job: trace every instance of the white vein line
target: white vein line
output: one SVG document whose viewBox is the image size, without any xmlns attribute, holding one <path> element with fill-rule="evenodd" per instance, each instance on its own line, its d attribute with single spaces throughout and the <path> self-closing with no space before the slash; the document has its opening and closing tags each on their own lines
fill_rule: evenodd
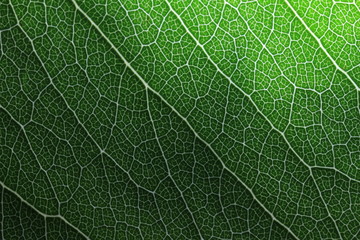
<svg viewBox="0 0 360 240">
<path fill-rule="evenodd" d="M 45 174 L 48 181 L 52 189 L 51 189 L 54 194 L 54 196 L 56 200 L 58 211 L 60 210 L 60 202 L 57 194 L 54 187 L 53 183 L 50 178 L 48 173 L 43 167 L 40 163 L 39 159 L 35 151 L 34 150 L 30 140 L 27 133 L 25 129 L 25 126 L 19 123 L 18 124 L 25 137 L 26 141 L 27 142 L 31 152 L 33 154 L 36 161 L 41 171 Z M 14 121 L 16 120 L 14 119 L 13 119 Z"/>
<path fill-rule="evenodd" d="M 321 41 L 312 31 L 307 25 L 305 22 L 293 7 L 288 1 L 289 0 L 284 0 L 284 1 L 294 14 L 297 18 L 302 24 L 306 29 L 318 43 L 320 47 L 327 56 L 331 61 L 336 68 L 338 70 L 344 74 L 350 81 L 355 87 L 357 91 L 360 91 L 360 88 L 349 75 L 345 70 L 340 67 L 328 52 L 323 45 Z"/>
<path fill-rule="evenodd" d="M 79 232 L 84 238 L 90 240 L 89 237 L 88 237 L 79 229 L 66 220 L 65 218 L 60 215 L 49 215 L 42 212 L 41 212 L 31 204 L 23 198 L 16 192 L 12 190 L 12 189 L 8 187 L 1 181 L 0 180 L 0 185 L 5 189 L 13 194 L 18 198 L 24 203 L 46 219 L 47 218 L 58 218 L 60 219 L 75 230 Z"/>
<path fill-rule="evenodd" d="M 230 77 L 224 73 L 212 59 L 203 46 L 188 29 L 185 24 L 182 20 L 180 16 L 173 10 L 170 4 L 166 1 L 167 2 L 170 9 L 176 16 L 183 26 L 186 32 L 192 37 L 195 42 L 202 50 L 212 64 L 220 74 L 228 80 L 230 84 L 234 86 L 237 89 L 244 95 L 249 98 L 250 102 L 251 102 L 262 117 L 270 124 L 271 128 L 283 136 L 283 137 L 290 148 L 303 163 L 310 168 L 313 168 L 305 162 L 304 161 L 296 152 L 292 147 L 290 143 L 288 142 L 284 132 L 275 127 L 273 124 L 267 117 L 258 107 L 252 99 L 250 95 L 243 91 L 238 85 L 234 83 Z M 354 179 L 347 175 L 343 172 L 339 170 L 334 167 L 314 166 L 315 167 L 321 169 L 325 169 L 332 170 L 338 173 L 352 181 L 359 182 L 360 184 L 360 180 Z M 299 89 L 298 86 L 297 89 Z"/>
<path fill-rule="evenodd" d="M 150 109 L 150 103 L 148 89 L 146 89 L 147 111 L 148 110 L 150 121 L 154 130 L 156 141 L 163 156 L 164 161 L 167 169 L 168 175 L 176 187 L 177 191 L 178 190 L 183 202 L 184 202 L 185 207 L 190 214 L 193 222 L 194 222 L 195 227 L 198 232 L 200 237 L 202 240 L 204 239 L 199 228 L 194 216 L 187 203 L 187 201 L 186 201 L 182 191 L 176 186 L 176 182 L 172 176 L 169 165 L 164 152 L 161 144 L 158 135 L 153 119 Z"/>
<path fill-rule="evenodd" d="M 4 188 L 2 188 L 1 195 L 1 207 L 0 205 L 1 209 L 1 221 L 0 223 L 1 227 L 0 232 L 1 230 L 1 235 L 2 239 L 6 239 L 4 237 L 4 218 L 5 220 L 4 213 Z"/>
<path fill-rule="evenodd" d="M 77 231 L 84 237 L 87 239 L 89 239 L 81 230 L 73 225 L 69 222 L 62 216 L 60 214 L 54 215 L 49 215 L 41 212 L 20 196 L 19 194 L 8 187 L 1 181 L 0 180 L 0 185 L 4 188 L 16 195 L 21 201 L 25 203 L 32 208 L 41 215 L 46 218 L 47 217 L 56 217 L 62 220 L 67 224 Z M 9 4 L 14 14 L 17 24 L 16 24 L 29 40 L 31 44 L 33 49 L 35 49 L 33 43 L 29 37 L 26 33 L 21 27 L 19 23 L 19 21 L 14 8 L 11 2 L 9 0 Z M 12 119 L 14 121 L 19 124 L 23 131 L 24 130 L 23 126 L 18 123 L 6 109 L 0 104 L 1 109 L 3 109 Z M 39 57 L 36 52 L 35 54 L 41 63 L 45 71 L 45 69 L 42 62 L 41 62 Z M 51 185 L 51 182 L 49 178 L 50 183 Z M 26 138 L 27 140 L 28 142 L 28 138 Z M 50 80 L 51 82 L 51 77 Z"/>
<path fill-rule="evenodd" d="M 33 51 L 40 63 L 46 74 L 49 79 L 50 83 L 54 88 L 55 90 L 65 102 L 66 106 L 73 114 L 75 118 L 82 128 L 90 138 L 100 151 L 100 154 L 103 154 L 110 158 L 114 163 L 117 166 L 124 172 L 125 172 L 130 180 L 139 188 L 141 188 L 146 191 L 152 194 L 156 194 L 154 192 L 139 185 L 137 183 L 131 176 L 128 171 L 127 171 L 121 167 L 111 155 L 110 155 L 102 148 L 100 146 L 95 140 L 93 137 L 85 127 L 73 110 L 71 109 L 63 95 L 61 93 L 53 82 L 51 77 L 48 72 L 44 64 L 41 60 L 35 49 L 36 49 L 34 45 L 33 41 L 27 34 L 20 25 L 19 21 L 14 8 L 12 4 L 10 2 L 10 6 L 11 6 L 17 21 L 17 25 L 20 29 L 25 35 L 28 39 L 32 47 Z M 0 104 L 0 107 L 5 111 L 6 111 L 9 116 L 11 116 L 12 120 L 14 121 L 21 126 L 4 107 Z M 82 233 L 81 231 L 82 235 L 86 235 Z M 140 233 L 141 235 L 141 232 L 139 228 Z M 61 215 L 57 215 L 55 216 L 59 216 Z"/>
<path fill-rule="evenodd" d="M 48 240 L 48 226 L 47 219 L 49 218 L 44 218 L 45 224 L 45 240 Z"/>
<path fill-rule="evenodd" d="M 60 214 L 60 209 L 58 210 L 58 214 L 49 214 L 43 213 L 23 198 L 15 191 L 8 187 L 1 181 L 0 180 L 0 185 L 8 190 L 14 194 L 21 199 L 21 201 L 25 203 L 32 208 L 38 213 L 42 215 L 43 217 L 48 218 L 59 218 L 65 222 L 67 224 L 76 230 L 87 239 L 89 239 L 81 230 L 73 225 L 69 222 L 61 215 Z M 10 116 L 11 120 L 18 124 L 21 129 L 21 131 L 25 131 L 25 129 L 20 125 L 16 119 L 14 119 L 12 115 L 1 105 L 0 104 L 0 108 L 4 111 Z M 25 139 L 28 141 L 29 141 L 27 138 Z M 34 151 L 33 154 L 35 154 Z"/>
<path fill-rule="evenodd" d="M 21 27 L 17 18 L 16 14 L 15 14 L 18 24 L 17 24 L 21 30 L 22 30 L 29 40 L 34 50 L 34 54 L 37 56 L 51 83 L 51 84 L 63 99 L 66 104 L 67 108 L 73 113 L 78 122 L 90 138 L 98 148 L 100 151 L 100 153 L 102 153 L 111 159 L 122 171 L 126 173 L 131 181 L 139 188 L 141 188 L 150 193 L 154 195 L 156 193 L 143 187 L 137 184 L 137 182 L 133 180 L 128 171 L 127 171 L 120 166 L 111 155 L 108 154 L 105 150 L 101 148 L 92 136 L 78 118 L 74 111 L 72 110 L 65 99 L 61 93 L 54 84 L 51 77 L 46 70 L 46 69 L 40 58 L 36 52 L 35 47 L 32 40 Z M 196 228 L 198 231 L 201 239 L 205 239 L 202 236 L 200 231 L 187 204 L 185 200 L 181 191 L 180 192 L 186 207 L 192 217 L 194 223 Z M 11 114 L 4 108 L 0 105 L 0 106 L 11 117 L 13 121 L 17 122 L 16 120 L 12 118 Z M 79 10 L 81 10 L 80 8 L 76 10 L 78 10 L 90 21 L 92 20 L 83 12 Z M 145 89 L 149 89 L 154 92 L 157 96 L 159 96 L 156 92 L 149 87 Z M 61 215 L 58 214 L 53 216 L 58 217 L 60 216 L 63 220 L 64 219 Z M 22 125 L 19 126 L 24 130 Z M 81 231 L 80 233 L 85 236 Z M 94 25 L 92 26 L 96 27 L 98 26 Z M 99 31 L 100 33 L 100 29 L 96 29 Z M 113 49 L 117 49 L 114 47 L 113 45 Z M 14 9 L 13 9 L 14 13 L 15 13 Z M 50 216 L 52 215 L 48 215 L 46 216 Z M 14 7 L 11 5 L 12 8 Z M 73 227 L 76 229 L 78 228 Z M 75 2 L 74 5 L 76 4 Z"/>
<path fill-rule="evenodd" d="M 204 143 L 220 161 L 224 169 L 225 169 L 230 173 L 250 192 L 253 197 L 257 202 L 273 219 L 275 221 L 280 225 L 284 227 L 295 239 L 299 239 L 292 231 L 290 228 L 285 225 L 274 216 L 258 199 L 253 192 L 251 188 L 250 188 L 233 172 L 224 164 L 220 157 L 210 145 L 202 138 L 198 134 L 193 128 L 190 124 L 186 118 L 185 118 L 173 107 L 156 91 L 147 84 L 147 83 L 131 65 L 102 31 L 92 20 L 78 5 L 75 0 L 71 0 L 77 10 L 83 14 L 91 24 L 100 34 L 108 43 L 111 47 L 118 55 L 122 59 L 125 64 L 138 78 L 142 82 L 144 86 L 150 90 L 156 95 L 178 115 L 188 126 L 192 131 L 196 137 Z"/>
<path fill-rule="evenodd" d="M 210 62 L 214 65 L 218 72 L 226 78 L 229 82 L 229 83 L 233 85 L 245 95 L 248 96 L 248 97 L 251 102 L 255 107 L 259 113 L 263 116 L 273 129 L 279 133 L 287 144 L 289 148 L 297 157 L 308 169 L 316 187 L 321 200 L 324 205 L 327 212 L 330 218 L 333 222 L 337 231 L 338 231 L 339 237 L 342 239 L 341 235 L 335 220 L 333 219 L 332 215 L 331 215 L 326 203 L 323 198 L 320 190 L 313 175 L 311 166 L 308 165 L 297 153 L 292 147 L 290 143 L 288 141 L 284 133 L 275 127 L 269 119 L 258 109 L 257 105 L 253 102 L 252 98 L 233 82 L 231 78 L 224 73 L 212 59 L 204 47 L 195 37 L 189 30 L 184 22 L 177 12 L 174 10 L 168 0 L 165 0 L 165 1 L 170 9 L 171 12 L 175 15 L 182 25 L 187 33 L 192 37 L 195 42 L 202 50 L 207 57 Z"/>
<path fill-rule="evenodd" d="M 73 113 L 75 118 L 94 144 L 98 147 L 99 151 L 99 155 L 104 154 L 114 162 L 114 164 L 122 170 L 134 184 L 137 188 L 138 189 L 142 189 L 147 192 L 151 194 L 155 195 L 155 192 L 145 188 L 137 183 L 135 180 L 134 181 L 129 173 L 129 172 L 124 169 L 116 162 L 114 158 L 102 149 L 101 148 L 92 136 L 80 121 L 77 117 L 77 116 L 74 112 L 69 106 L 65 100 L 66 99 L 63 99 L 68 109 Z M 0 108 L 4 111 L 10 116 L 11 120 L 18 124 L 21 129 L 21 126 L 15 118 L 0 104 Z M 61 219 L 66 219 L 61 215 L 59 214 L 55 215 L 43 214 L 44 216 L 55 217 L 61 217 Z M 57 137 L 60 139 L 59 137 L 46 127 L 42 126 L 45 129 L 51 132 Z M 42 213 L 35 208 L 35 207 L 30 204 L 27 204 L 30 206 L 34 208 L 37 212 Z M 86 236 L 84 233 L 79 230 L 79 231 L 82 235 Z M 78 228 L 74 227 L 74 229 L 78 230 Z M 56 87 L 54 86 L 55 90 L 57 91 Z M 142 234 L 140 230 L 139 228 L 140 234 Z M 59 91 L 58 93 L 61 95 Z M 46 69 L 43 70 L 46 71 Z M 87 239 L 89 239 L 88 236 Z"/>
</svg>

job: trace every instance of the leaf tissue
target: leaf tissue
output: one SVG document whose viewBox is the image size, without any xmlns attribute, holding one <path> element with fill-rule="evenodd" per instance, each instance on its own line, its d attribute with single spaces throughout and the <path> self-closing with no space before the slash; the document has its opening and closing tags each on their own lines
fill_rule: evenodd
<svg viewBox="0 0 360 240">
<path fill-rule="evenodd" d="M 302 0 L 183 0 L 1 0 L 0 8 L 0 239 L 9 240 L 58 239 L 275 239 L 360 239 L 360 1 Z"/>
</svg>

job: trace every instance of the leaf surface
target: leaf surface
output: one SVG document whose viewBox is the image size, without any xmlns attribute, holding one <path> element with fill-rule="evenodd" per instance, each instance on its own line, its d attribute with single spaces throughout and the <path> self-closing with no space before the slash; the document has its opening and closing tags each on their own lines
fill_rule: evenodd
<svg viewBox="0 0 360 240">
<path fill-rule="evenodd" d="M 360 53 L 359 4 L 354 2 L 310 1 L 109 1 L 39 1 L 11 0 L 0 4 L 1 76 L 1 154 L 0 171 L 2 191 L 2 231 L 4 239 L 16 239 L 19 233 L 31 240 L 43 237 L 65 238 L 114 239 L 355 239 L 359 236 L 360 120 L 359 75 Z M 8 216 L 16 216 L 12 222 Z"/>
</svg>

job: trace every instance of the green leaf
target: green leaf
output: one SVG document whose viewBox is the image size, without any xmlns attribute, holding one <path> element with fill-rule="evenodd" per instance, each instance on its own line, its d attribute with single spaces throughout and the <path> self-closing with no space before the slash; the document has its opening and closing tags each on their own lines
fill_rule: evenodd
<svg viewBox="0 0 360 240">
<path fill-rule="evenodd" d="M 45 0 L 41 1 L 5 0 L 0 3 L 0 129 L 1 239 L 355 239 L 360 238 L 360 2 L 283 0 L 237 1 L 191 1 Z"/>
</svg>

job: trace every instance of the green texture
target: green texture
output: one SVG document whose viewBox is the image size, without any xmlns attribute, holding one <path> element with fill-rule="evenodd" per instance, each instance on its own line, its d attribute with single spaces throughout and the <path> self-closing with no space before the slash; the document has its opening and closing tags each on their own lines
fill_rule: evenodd
<svg viewBox="0 0 360 240">
<path fill-rule="evenodd" d="M 218 1 L 140 0 L 1 0 L 0 8 L 0 240 L 27 239 L 305 239 L 360 239 L 360 1 L 300 0 Z"/>
</svg>

